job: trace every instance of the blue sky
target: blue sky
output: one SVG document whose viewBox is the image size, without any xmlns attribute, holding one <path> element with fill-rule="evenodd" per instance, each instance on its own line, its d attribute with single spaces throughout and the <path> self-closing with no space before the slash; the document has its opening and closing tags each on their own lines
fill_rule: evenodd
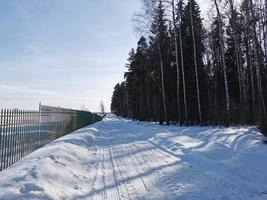
<svg viewBox="0 0 267 200">
<path fill-rule="evenodd" d="M 29 109 L 38 109 L 38 102 L 46 104 L 65 107 L 78 108 L 83 104 L 92 111 L 99 111 L 99 103 L 102 99 L 108 109 L 114 85 L 123 79 L 124 66 L 130 49 L 136 46 L 137 38 L 134 32 L 131 19 L 134 12 L 138 10 L 140 6 L 139 0 L 99 0 L 95 1 L 89 0 L 1 0 L 0 25 L 0 72 L 0 103 L 1 107 Z"/>
<path fill-rule="evenodd" d="M 110 101 L 115 84 L 123 80 L 123 73 L 126 69 L 125 64 L 130 49 L 136 46 L 137 39 L 131 20 L 134 12 L 139 11 L 141 4 L 139 0 L 24 0 L 0 0 L 0 16 L 0 108 L 37 109 L 39 101 L 44 104 L 78 109 L 83 105 L 92 111 L 99 111 L 99 101 L 103 100 L 109 111 Z"/>
</svg>

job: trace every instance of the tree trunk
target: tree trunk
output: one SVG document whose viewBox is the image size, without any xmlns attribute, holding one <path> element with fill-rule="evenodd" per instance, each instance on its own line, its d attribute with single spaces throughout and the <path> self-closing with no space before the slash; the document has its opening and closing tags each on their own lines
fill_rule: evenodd
<svg viewBox="0 0 267 200">
<path fill-rule="evenodd" d="M 140 116 L 139 118 L 142 122 L 143 118 L 143 88 L 142 87 L 143 85 L 141 80 L 140 85 L 140 103 L 139 101 L 140 107 Z"/>
<path fill-rule="evenodd" d="M 264 29 L 265 27 L 264 32 L 264 37 L 265 51 L 265 60 L 266 64 L 265 62 L 266 68 L 267 70 L 267 0 L 265 0 L 265 5 L 264 9 L 265 7 L 264 14 L 265 18 L 264 23 Z"/>
<path fill-rule="evenodd" d="M 160 63 L 161 79 L 161 84 L 162 96 L 164 116 L 165 123 L 166 121 L 168 125 L 169 121 L 168 123 L 168 117 L 166 103 L 166 95 L 165 91 L 164 76 L 164 68 L 162 54 L 162 50 L 160 44 L 159 45 L 159 51 Z"/>
<path fill-rule="evenodd" d="M 179 31 L 179 36 L 180 52 L 181 66 L 182 74 L 183 90 L 183 98 L 185 117 L 185 121 L 187 124 L 188 118 L 187 105 L 187 101 L 186 84 L 185 80 L 184 63 L 183 46 L 181 30 L 181 26 L 180 24 L 178 29 Z M 181 14 L 182 10 L 179 6 L 178 13 L 179 11 L 179 19 L 181 22 Z M 181 2 L 178 2 L 178 0 L 177 1 L 177 5 L 182 6 L 178 4 Z"/>
<path fill-rule="evenodd" d="M 194 31 L 193 16 L 192 10 L 193 8 L 192 0 L 190 0 L 190 12 L 191 28 L 192 33 L 193 47 L 194 64 L 195 69 L 196 83 L 197 93 L 198 107 L 198 111 L 199 119 L 198 117 L 199 123 L 202 123 L 202 118 L 201 105 L 200 98 L 199 83 L 198 74 L 197 59 L 196 50 L 195 35 Z"/>
<path fill-rule="evenodd" d="M 246 37 L 246 54 L 247 62 L 246 60 L 248 67 L 249 65 L 250 76 L 251 90 L 251 94 L 250 96 L 252 100 L 251 115 L 252 113 L 252 122 L 254 123 L 256 118 L 256 114 L 255 116 L 256 110 L 256 103 L 255 94 L 254 75 L 254 71 L 252 63 L 251 46 L 250 37 L 251 39 L 250 26 L 250 21 L 249 8 L 248 4 L 246 4 L 245 9 L 245 19 L 246 23 L 245 27 L 246 33 L 245 31 Z"/>
<path fill-rule="evenodd" d="M 254 1 L 250 0 L 250 7 L 252 19 L 253 25 L 252 29 L 253 33 L 253 46 L 255 53 L 256 70 L 257 84 L 258 93 L 260 106 L 260 112 L 262 112 L 262 118 L 265 114 L 265 105 L 263 96 L 262 85 L 260 73 L 260 69 L 259 54 L 259 47 L 257 35 L 256 24 L 256 19 L 254 11 L 253 2 Z"/>
<path fill-rule="evenodd" d="M 226 107 L 226 124 L 229 124 L 230 114 L 230 100 L 228 84 L 227 69 L 225 59 L 224 36 L 223 34 L 222 23 L 221 15 L 218 7 L 217 0 L 214 0 L 215 5 L 218 17 L 219 23 L 219 34 L 220 40 L 221 58 L 223 67 L 224 81 L 225 89 Z"/>
<path fill-rule="evenodd" d="M 236 19 L 236 14 L 234 9 L 233 0 L 228 0 L 230 5 L 230 9 L 231 15 L 233 18 L 233 28 L 235 51 L 236 58 L 236 62 L 238 74 L 239 93 L 240 100 L 239 105 L 239 109 L 240 113 L 239 114 L 239 118 L 240 122 L 238 123 L 243 123 L 243 121 L 244 115 L 243 117 L 244 111 L 243 93 L 242 87 L 243 83 L 242 85 L 241 65 L 240 58 L 240 45 L 237 38 L 238 32 L 237 34 L 236 26 L 237 28 Z"/>
<path fill-rule="evenodd" d="M 175 49 L 176 68 L 177 78 L 177 95 L 177 109 L 178 117 L 177 121 L 180 125 L 181 120 L 181 116 L 180 99 L 180 73 L 179 64 L 178 53 L 178 49 L 177 32 L 177 28 L 175 16 L 175 5 L 174 0 L 172 0 L 172 13 L 173 21 L 174 33 Z"/>
</svg>

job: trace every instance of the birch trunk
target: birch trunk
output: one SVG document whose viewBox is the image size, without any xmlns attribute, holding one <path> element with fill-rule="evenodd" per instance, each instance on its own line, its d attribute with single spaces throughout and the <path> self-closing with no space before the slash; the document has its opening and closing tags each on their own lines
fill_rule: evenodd
<svg viewBox="0 0 267 200">
<path fill-rule="evenodd" d="M 164 116 L 165 123 L 166 121 L 168 125 L 169 122 L 168 121 L 167 109 L 166 104 L 166 95 L 165 91 L 164 76 L 164 69 L 162 54 L 162 50 L 160 44 L 158 44 L 159 46 L 159 50 L 160 64 L 161 78 L 161 82 L 162 98 L 163 104 Z"/>
<path fill-rule="evenodd" d="M 217 0 L 214 0 L 214 2 L 216 9 L 218 17 L 219 23 L 219 33 L 220 41 L 221 57 L 223 68 L 224 80 L 225 90 L 226 106 L 227 122 L 226 120 L 227 125 L 229 123 L 230 115 L 230 100 L 228 84 L 227 69 L 225 59 L 224 37 L 223 32 L 222 25 L 222 21 L 220 11 L 217 2 Z"/>
<path fill-rule="evenodd" d="M 238 72 L 238 76 L 239 92 L 240 100 L 239 104 L 240 116 L 240 122 L 243 123 L 244 115 L 243 117 L 244 111 L 243 91 L 242 86 L 243 84 L 241 70 L 240 53 L 240 45 L 237 38 L 238 32 L 237 34 L 236 26 L 237 28 L 236 19 L 236 14 L 234 9 L 233 0 L 229 0 L 231 16 L 233 17 L 233 33 L 235 49 L 236 61 L 237 68 Z"/>
<path fill-rule="evenodd" d="M 185 76 L 184 67 L 184 63 L 183 46 L 181 30 L 181 24 L 180 24 L 178 29 L 179 31 L 179 38 L 180 50 L 181 66 L 182 73 L 183 89 L 183 97 L 184 105 L 185 119 L 186 124 L 188 120 L 187 104 L 187 100 L 186 85 Z M 179 19 L 181 22 L 181 14 L 182 10 L 179 6 Z M 182 6 L 178 4 L 181 2 L 178 2 L 178 0 L 177 1 L 177 5 Z"/>
<path fill-rule="evenodd" d="M 193 46 L 193 50 L 194 64 L 196 80 L 197 93 L 198 107 L 199 122 L 202 123 L 202 114 L 201 109 L 200 94 L 199 87 L 198 70 L 197 61 L 196 50 L 195 35 L 194 31 L 193 16 L 192 10 L 193 8 L 192 9 L 193 5 L 192 2 L 194 1 L 190 0 L 190 12 L 191 28 L 192 34 Z"/>
<path fill-rule="evenodd" d="M 250 0 L 250 7 L 252 19 L 253 25 L 252 29 L 253 33 L 253 46 L 255 53 L 255 60 L 256 68 L 257 86 L 259 99 L 260 107 L 260 113 L 261 111 L 264 117 L 265 114 L 265 105 L 263 96 L 262 85 L 260 73 L 260 69 L 259 54 L 259 47 L 257 35 L 256 24 L 256 19 L 254 11 L 253 2 L 254 1 Z"/>
<path fill-rule="evenodd" d="M 262 21 L 262 25 L 263 37 L 264 49 L 265 57 L 264 55 L 265 61 L 265 66 L 267 70 L 267 0 L 265 0 L 265 5 L 263 6 Z"/>
<path fill-rule="evenodd" d="M 246 60 L 247 64 L 249 67 L 250 74 L 251 92 L 252 106 L 251 110 L 252 118 L 252 122 L 255 122 L 256 117 L 255 112 L 256 114 L 256 105 L 255 92 L 254 75 L 254 71 L 252 63 L 251 48 L 251 44 L 250 37 L 251 39 L 250 26 L 250 19 L 248 2 L 246 2 L 245 9 L 245 19 L 246 23 L 245 27 L 246 41 Z"/>
<path fill-rule="evenodd" d="M 177 80 L 177 101 L 178 117 L 178 123 L 182 122 L 181 121 L 181 116 L 180 99 L 180 73 L 179 64 L 178 53 L 178 49 L 177 32 L 177 28 L 175 16 L 175 4 L 174 0 L 172 0 L 172 13 L 173 21 L 174 33 L 175 49 L 176 66 Z"/>
</svg>

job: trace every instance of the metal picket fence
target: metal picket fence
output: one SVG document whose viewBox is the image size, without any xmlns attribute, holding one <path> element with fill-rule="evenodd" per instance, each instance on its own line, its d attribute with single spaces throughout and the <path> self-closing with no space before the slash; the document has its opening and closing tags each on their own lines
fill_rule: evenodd
<svg viewBox="0 0 267 200">
<path fill-rule="evenodd" d="M 74 131 L 78 129 L 96 122 L 102 120 L 102 116 L 85 111 L 81 111 L 57 107 L 45 106 L 40 104 L 39 111 L 30 111 L 15 109 L 2 109 L 0 115 L 0 171 L 1 171 L 22 158 L 32 152 L 50 142 L 58 138 Z"/>
</svg>

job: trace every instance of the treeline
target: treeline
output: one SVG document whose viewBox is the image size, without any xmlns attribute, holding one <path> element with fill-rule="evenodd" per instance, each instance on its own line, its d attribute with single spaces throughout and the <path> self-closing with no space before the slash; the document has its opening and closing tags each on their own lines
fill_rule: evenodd
<svg viewBox="0 0 267 200">
<path fill-rule="evenodd" d="M 240 1 L 228 0 L 210 0 L 211 10 L 209 14 L 209 23 L 204 27 L 199 5 L 193 0 L 184 1 L 180 0 L 144 0 L 144 12 L 135 15 L 134 20 L 139 32 L 144 33 L 138 43 L 137 48 L 130 51 L 127 66 L 128 70 L 125 74 L 125 81 L 115 86 L 111 106 L 112 113 L 135 120 L 157 121 L 163 123 L 175 122 L 179 124 L 251 124 L 262 123 L 266 119 L 267 89 L 267 16 L 266 0 L 244 0 Z"/>
</svg>

